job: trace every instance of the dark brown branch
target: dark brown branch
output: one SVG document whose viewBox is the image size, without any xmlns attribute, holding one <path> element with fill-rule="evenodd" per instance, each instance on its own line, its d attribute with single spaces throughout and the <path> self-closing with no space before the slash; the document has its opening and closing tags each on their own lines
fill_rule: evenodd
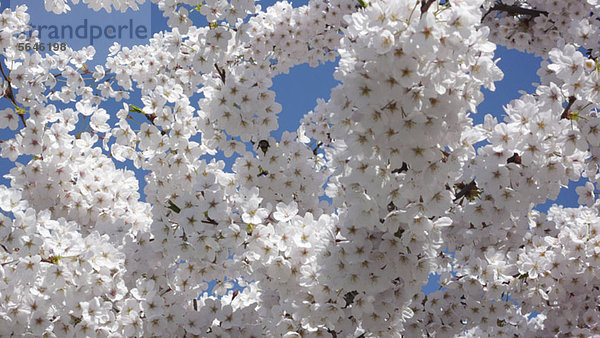
<svg viewBox="0 0 600 338">
<path fill-rule="evenodd" d="M 157 117 L 155 113 L 149 114 L 145 112 L 137 107 L 134 106 L 132 107 L 136 107 L 132 110 L 130 107 L 130 112 L 136 112 L 144 115 L 149 122 L 156 127 L 158 128 L 161 133 L 161 135 L 165 135 L 167 132 L 168 131 L 161 128 L 160 128 L 156 125 L 155 121 Z"/>
<path fill-rule="evenodd" d="M 475 180 L 472 180 L 471 182 L 465 185 L 460 183 L 457 187 L 461 189 L 458 194 L 455 195 L 455 197 L 454 201 L 456 201 L 463 197 L 472 198 L 474 194 L 475 195 L 478 190 Z"/>
<path fill-rule="evenodd" d="M 209 219 L 205 220 L 203 220 L 200 222 L 207 224 L 218 225 L 218 224 L 215 220 Z"/>
<path fill-rule="evenodd" d="M 586 52 L 586 57 L 589 59 L 596 61 L 597 59 L 597 57 L 595 57 L 591 54 L 595 51 L 592 49 L 587 49 Z"/>
<path fill-rule="evenodd" d="M 507 159 L 507 164 L 509 163 L 522 164 L 521 156 L 517 153 L 515 151 L 511 157 Z"/>
<path fill-rule="evenodd" d="M 395 174 L 399 174 L 403 172 L 408 171 L 408 164 L 407 166 L 406 162 L 403 162 L 401 167 L 399 168 L 393 169 L 391 172 Z"/>
<path fill-rule="evenodd" d="M 546 11 L 525 8 L 515 5 L 507 5 L 498 1 L 494 6 L 490 8 L 486 14 L 482 17 L 482 21 L 487 15 L 493 11 L 498 11 L 505 12 L 513 16 L 518 15 L 527 15 L 533 18 L 541 15 L 548 16 L 548 12 Z"/>
<path fill-rule="evenodd" d="M 427 12 L 431 5 L 437 1 L 435 0 L 422 0 L 421 3 L 421 15 L 422 15 Z"/>
<path fill-rule="evenodd" d="M 568 103 L 563 112 L 561 115 L 561 119 L 568 119 L 571 117 L 570 110 L 576 99 L 574 96 L 570 96 L 569 99 Z"/>
<path fill-rule="evenodd" d="M 3 96 L 7 97 L 17 108 L 19 107 L 15 99 L 14 94 L 12 89 L 12 85 L 10 79 L 5 73 L 1 64 L 0 65 L 0 70 L 3 77 L 7 83 L 8 84 L 6 90 L 3 94 Z M 27 125 L 24 117 L 22 113 L 17 112 L 18 117 L 19 116 L 23 123 L 26 128 L 28 126 Z"/>
<path fill-rule="evenodd" d="M 317 155 L 318 150 L 321 145 L 323 145 L 323 142 L 319 142 L 313 150 L 313 154 L 316 155 Z"/>
<path fill-rule="evenodd" d="M 148 120 L 150 122 L 154 125 L 155 125 L 155 122 L 156 116 L 157 115 L 153 114 L 144 113 L 144 115 Z"/>
<path fill-rule="evenodd" d="M 5 73 L 2 66 L 0 64 L 0 70 L 2 74 L 3 78 L 4 78 L 8 85 L 4 94 L 4 96 L 5 96 L 16 106 L 17 104 L 13 94 L 11 82 L 9 78 Z"/>
<path fill-rule="evenodd" d="M 223 83 L 224 85 L 226 78 L 226 74 L 224 69 L 221 69 L 215 62 L 214 66 L 216 69 L 219 75 L 219 76 Z"/>
</svg>

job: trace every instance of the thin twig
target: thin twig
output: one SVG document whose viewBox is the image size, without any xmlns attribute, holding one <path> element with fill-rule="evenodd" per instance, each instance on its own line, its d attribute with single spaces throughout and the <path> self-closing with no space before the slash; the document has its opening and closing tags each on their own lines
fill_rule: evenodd
<svg viewBox="0 0 600 338">
<path fill-rule="evenodd" d="M 207 224 L 218 225 L 218 224 L 215 220 L 209 219 L 207 220 L 203 220 L 200 222 Z"/>
<path fill-rule="evenodd" d="M 422 0 L 421 3 L 421 15 L 422 15 L 426 12 L 427 12 L 431 5 L 437 1 L 435 0 Z"/>
<path fill-rule="evenodd" d="M 489 9 L 482 18 L 482 22 L 487 15 L 493 11 L 500 11 L 508 13 L 512 15 L 528 15 L 532 18 L 542 15 L 547 16 L 550 14 L 546 11 L 525 8 L 515 5 L 507 5 L 501 2 L 497 2 L 494 6 Z"/>
<path fill-rule="evenodd" d="M 13 93 L 12 86 L 10 79 L 5 73 L 1 64 L 0 65 L 0 71 L 3 77 L 4 78 L 8 85 L 5 92 L 4 91 L 3 96 L 7 97 L 15 106 L 15 107 L 19 108 Z M 23 115 L 23 114 L 17 112 L 18 117 L 19 116 L 23 123 L 26 128 L 27 126 L 24 116 Z"/>
<path fill-rule="evenodd" d="M 313 154 L 316 155 L 317 155 L 318 150 L 321 145 L 323 145 L 323 142 L 319 142 L 313 150 Z"/>
<path fill-rule="evenodd" d="M 570 113 L 569 112 L 576 99 L 574 96 L 570 96 L 569 99 L 568 103 L 563 112 L 561 115 L 561 119 L 567 119 L 570 117 Z"/>
<path fill-rule="evenodd" d="M 470 194 L 475 190 L 477 189 L 477 186 L 475 180 L 473 179 L 472 181 L 463 187 L 462 188 L 459 193 L 455 195 L 455 197 L 454 201 L 456 201 L 461 198 Z"/>
<path fill-rule="evenodd" d="M 10 79 L 5 73 L 3 69 L 2 65 L 0 65 L 0 71 L 3 77 L 7 83 L 8 85 L 4 94 L 15 106 L 18 106 L 14 97 L 12 86 Z"/>
<path fill-rule="evenodd" d="M 218 73 L 221 80 L 222 80 L 223 84 L 225 84 L 226 77 L 225 70 L 220 68 L 218 65 L 218 64 L 215 63 L 214 66 L 216 69 Z"/>
</svg>

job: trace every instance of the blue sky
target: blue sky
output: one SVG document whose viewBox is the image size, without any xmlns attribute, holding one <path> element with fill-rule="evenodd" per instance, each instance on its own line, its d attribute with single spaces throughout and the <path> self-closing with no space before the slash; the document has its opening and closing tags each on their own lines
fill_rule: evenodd
<svg viewBox="0 0 600 338">
<path fill-rule="evenodd" d="M 129 10 L 125 14 L 114 10 L 110 14 L 102 10 L 97 12 L 90 9 L 82 2 L 77 5 L 70 4 L 71 12 L 59 15 L 47 12 L 42 4 L 44 0 L 11 0 L 7 2 L 3 1 L 2 7 L 9 6 L 14 9 L 17 5 L 27 5 L 30 16 L 30 25 L 39 31 L 39 38 L 41 43 L 65 43 L 73 49 L 79 49 L 92 45 L 97 51 L 96 58 L 90 65 L 100 64 L 108 54 L 108 49 L 115 41 L 128 46 L 145 43 L 152 35 L 152 9 L 154 5 L 149 1 L 139 7 L 138 11 Z M 157 10 L 155 23 L 161 24 L 161 18 Z"/>
</svg>

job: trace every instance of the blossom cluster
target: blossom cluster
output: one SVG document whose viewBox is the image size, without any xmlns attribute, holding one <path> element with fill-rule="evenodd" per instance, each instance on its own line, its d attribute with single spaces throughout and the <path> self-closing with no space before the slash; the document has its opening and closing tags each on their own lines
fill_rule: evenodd
<svg viewBox="0 0 600 338">
<path fill-rule="evenodd" d="M 517 5 L 494 0 L 488 0 L 486 6 L 487 10 L 483 23 L 491 28 L 490 40 L 508 47 L 542 56 L 547 56 L 549 51 L 556 46 L 556 41 L 561 40 L 576 44 L 589 51 L 590 55 L 598 58 L 599 53 L 598 49 L 600 22 L 596 19 L 600 4 L 597 0 L 577 1 L 553 1 L 535 0 L 519 1 Z"/>
<path fill-rule="evenodd" d="M 488 115 L 483 125 L 489 144 L 479 148 L 476 157 L 470 159 L 463 173 L 465 180 L 473 179 L 479 198 L 456 208 L 452 214 L 453 221 L 445 237 L 448 250 L 454 253 L 451 269 L 448 265 L 441 280 L 445 289 L 413 303 L 415 315 L 410 326 L 416 332 L 456 334 L 468 329 L 475 336 L 501 336 L 513 334 L 546 335 L 577 333 L 586 336 L 597 334 L 596 309 L 590 307 L 591 298 L 576 298 L 579 286 L 589 291 L 597 287 L 594 280 L 584 276 L 595 274 L 593 228 L 597 205 L 594 191 L 598 169 L 596 153 L 598 144 L 593 131 L 598 122 L 594 92 L 598 77 L 595 61 L 586 58 L 570 44 L 549 51 L 550 58 L 540 70 L 541 84 L 537 86 L 535 94 L 525 94 L 505 107 L 506 116 L 503 124 Z M 579 202 L 591 207 L 571 210 L 554 207 L 545 216 L 531 207 L 557 197 L 561 188 L 582 177 L 590 181 L 578 188 Z M 584 255 L 585 240 L 593 241 Z M 566 320 L 559 319 L 566 310 L 571 314 Z M 574 269 L 564 273 L 562 264 Z M 447 301 L 461 298 L 460 305 Z M 529 319 L 529 314 L 536 312 L 538 316 Z M 577 285 L 581 279 L 590 284 Z M 485 323 L 499 323 L 503 325 L 489 325 Z M 584 323 L 586 317 L 592 318 Z"/>
<path fill-rule="evenodd" d="M 44 54 L 14 48 L 20 43 L 36 43 L 37 34 L 27 34 L 29 19 L 25 5 L 0 13 L 0 93 L 10 108 L 0 110 L 0 128 L 12 130 L 11 138 L 0 141 L 1 156 L 15 163 L 7 177 L 11 184 L 0 189 L 0 335 L 61 336 L 391 336 L 597 336 L 600 252 L 598 203 L 595 186 L 600 182 L 600 116 L 596 110 L 600 91 L 600 67 L 597 60 L 597 1 L 524 1 L 513 4 L 487 0 L 397 0 L 389 1 L 311 0 L 303 7 L 280 1 L 264 10 L 249 0 L 153 1 L 168 19 L 169 30 L 155 34 L 146 45 L 124 47 L 115 42 L 105 63 L 90 69 L 94 47 Z M 272 88 L 272 78 L 306 62 L 313 67 L 325 62 L 338 62 L 334 77 L 340 84 L 303 117 L 297 130 L 274 137 L 283 108 Z M 482 88 L 493 90 L 503 74 L 496 64 L 494 42 L 543 56 L 535 91 L 506 104 L 504 122 L 488 115 L 483 124 L 474 125 L 471 116 L 483 100 Z M 587 183 L 577 188 L 579 208 L 552 207 L 546 214 L 533 208 L 557 196 L 562 188 L 583 177 Z M 82 1 L 95 10 L 133 10 L 145 1 Z M 421 291 L 432 273 L 440 274 L 440 290 L 426 295 Z M 45 0 L 48 11 L 68 13 L 68 0 Z M 200 28 L 193 20 L 198 13 L 210 24 Z"/>
</svg>

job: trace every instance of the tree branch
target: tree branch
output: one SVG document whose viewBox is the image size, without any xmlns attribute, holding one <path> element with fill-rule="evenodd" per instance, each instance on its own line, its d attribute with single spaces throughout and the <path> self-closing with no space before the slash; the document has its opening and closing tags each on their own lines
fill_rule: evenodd
<svg viewBox="0 0 600 338">
<path fill-rule="evenodd" d="M 478 189 L 475 181 L 474 178 L 471 182 L 465 185 L 460 183 L 457 187 L 461 189 L 458 194 L 455 195 L 455 197 L 454 201 L 456 201 L 463 197 L 465 197 L 470 200 L 470 198 L 473 198 L 477 193 Z"/>
<path fill-rule="evenodd" d="M 225 70 L 220 68 L 216 62 L 214 65 L 214 66 L 216 69 L 221 80 L 222 80 L 223 84 L 225 83 L 226 77 Z"/>
<path fill-rule="evenodd" d="M 498 11 L 505 12 L 513 16 L 518 15 L 528 15 L 532 18 L 536 17 L 540 15 L 548 16 L 548 12 L 544 11 L 526 8 L 521 7 L 516 5 L 507 5 L 501 2 L 497 2 L 494 6 L 490 8 L 486 14 L 482 17 L 482 21 L 487 15 L 493 11 Z"/>
<path fill-rule="evenodd" d="M 0 71 L 3 77 L 7 83 L 7 87 L 5 91 L 2 96 L 4 96 L 8 98 L 15 106 L 15 107 L 19 108 L 13 93 L 12 86 L 10 79 L 5 73 L 1 64 L 0 65 Z M 19 116 L 25 127 L 27 127 L 27 124 L 23 115 L 23 114 L 19 113 L 17 108 L 17 115 Z"/>
<path fill-rule="evenodd" d="M 421 3 L 421 15 L 422 15 L 426 12 L 427 12 L 431 5 L 437 1 L 435 0 L 422 0 Z"/>
<path fill-rule="evenodd" d="M 203 220 L 200 222 L 207 224 L 218 225 L 218 224 L 215 220 L 209 219 L 205 220 Z"/>
<path fill-rule="evenodd" d="M 572 106 L 576 100 L 577 99 L 573 96 L 570 96 L 569 99 L 568 103 L 563 112 L 561 115 L 561 119 L 569 119 L 570 115 L 570 113 L 569 113 Z"/>
<path fill-rule="evenodd" d="M 2 75 L 2 76 L 7 83 L 8 85 L 4 94 L 13 104 L 17 105 L 16 101 L 13 94 L 11 82 L 9 78 L 5 73 L 3 69 L 2 65 L 0 65 L 0 71 Z"/>
<path fill-rule="evenodd" d="M 323 142 L 319 142 L 313 150 L 313 154 L 316 155 L 317 155 L 318 150 L 321 145 L 323 145 Z"/>
</svg>

